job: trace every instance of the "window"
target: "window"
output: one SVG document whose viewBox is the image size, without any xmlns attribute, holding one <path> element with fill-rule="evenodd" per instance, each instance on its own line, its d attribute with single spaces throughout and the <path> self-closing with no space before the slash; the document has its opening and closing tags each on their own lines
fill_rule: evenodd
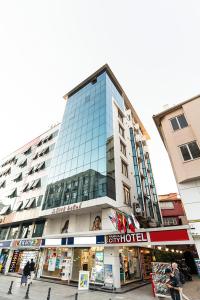
<svg viewBox="0 0 200 300">
<path fill-rule="evenodd" d="M 200 150 L 198 145 L 196 141 L 192 141 L 194 142 L 191 142 L 187 144 L 181 145 L 180 148 L 184 161 L 186 161 L 198 158 L 200 157 Z"/>
<path fill-rule="evenodd" d="M 16 227 L 11 227 L 8 237 L 8 239 L 16 239 L 18 237 L 19 227 L 18 226 Z"/>
<path fill-rule="evenodd" d="M 171 119 L 170 121 L 174 131 L 187 127 L 188 125 L 187 121 L 184 115 L 185 114 L 182 114 L 178 116 Z"/>
<path fill-rule="evenodd" d="M 126 157 L 126 147 L 124 143 L 120 140 L 120 150 Z"/>
<path fill-rule="evenodd" d="M 122 137 L 124 137 L 124 130 L 120 124 L 119 126 L 119 132 Z"/>
<path fill-rule="evenodd" d="M 123 185 L 124 197 L 124 203 L 130 206 L 131 204 L 130 192 L 130 188 L 125 185 Z"/>
<path fill-rule="evenodd" d="M 121 112 L 119 110 L 118 112 L 118 116 L 119 120 L 123 123 L 123 116 Z"/>
<path fill-rule="evenodd" d="M 27 155 L 31 153 L 31 147 L 28 148 L 28 149 L 24 151 L 24 155 Z"/>
<path fill-rule="evenodd" d="M 8 230 L 8 228 L 0 228 L 0 240 L 4 240 L 6 237 Z"/>
<path fill-rule="evenodd" d="M 176 217 L 164 217 L 163 219 L 165 227 L 166 226 L 171 226 L 178 225 L 178 221 Z"/>
<path fill-rule="evenodd" d="M 128 176 L 128 166 L 123 160 L 121 161 L 122 167 L 122 174 L 126 176 L 127 178 Z"/>
<path fill-rule="evenodd" d="M 174 205 L 173 202 L 160 202 L 160 208 L 163 209 L 174 209 Z"/>
<path fill-rule="evenodd" d="M 36 222 L 34 228 L 32 237 L 42 237 L 45 223 L 45 220 L 43 221 Z"/>
</svg>

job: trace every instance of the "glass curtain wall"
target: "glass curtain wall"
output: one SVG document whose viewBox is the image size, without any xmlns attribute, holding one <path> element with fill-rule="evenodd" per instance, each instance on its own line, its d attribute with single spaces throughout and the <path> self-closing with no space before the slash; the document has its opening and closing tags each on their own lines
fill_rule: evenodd
<svg viewBox="0 0 200 300">
<path fill-rule="evenodd" d="M 64 205 L 80 202 L 99 197 L 108 196 L 115 200 L 115 179 L 114 156 L 113 129 L 113 118 L 112 101 L 113 97 L 123 111 L 124 109 L 124 101 L 105 72 L 91 82 L 68 98 L 57 142 L 54 151 L 54 155 L 52 160 L 48 182 L 49 182 L 45 196 L 43 205 L 43 209 L 47 209 Z"/>
</svg>

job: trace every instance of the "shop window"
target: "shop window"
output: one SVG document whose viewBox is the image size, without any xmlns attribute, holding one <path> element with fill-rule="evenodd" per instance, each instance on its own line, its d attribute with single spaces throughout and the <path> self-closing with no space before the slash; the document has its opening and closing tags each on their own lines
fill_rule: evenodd
<svg viewBox="0 0 200 300">
<path fill-rule="evenodd" d="M 15 226 L 17 227 L 11 227 L 9 232 L 8 239 L 9 240 L 10 239 L 14 239 L 18 238 L 19 228 L 19 226 Z"/>
<path fill-rule="evenodd" d="M 120 140 L 120 150 L 124 155 L 125 157 L 126 155 L 126 147 L 124 143 Z"/>
<path fill-rule="evenodd" d="M 141 278 L 140 265 L 140 263 L 138 257 L 138 250 L 137 248 L 129 247 L 121 247 L 120 250 L 119 254 L 120 266 L 120 276 L 121 282 L 122 284 L 132 282 L 137 280 Z"/>
<path fill-rule="evenodd" d="M 128 179 L 128 166 L 122 159 L 121 162 L 122 174 L 126 176 Z"/>
<path fill-rule="evenodd" d="M 32 237 L 42 237 L 44 229 L 45 224 L 45 220 L 38 222 L 36 222 L 34 226 L 33 233 Z"/>
<path fill-rule="evenodd" d="M 124 203 L 130 206 L 131 204 L 130 189 L 128 186 L 124 185 L 123 184 L 124 198 Z"/>
<path fill-rule="evenodd" d="M 0 240 L 5 240 L 8 232 L 8 228 L 0 228 Z"/>
</svg>

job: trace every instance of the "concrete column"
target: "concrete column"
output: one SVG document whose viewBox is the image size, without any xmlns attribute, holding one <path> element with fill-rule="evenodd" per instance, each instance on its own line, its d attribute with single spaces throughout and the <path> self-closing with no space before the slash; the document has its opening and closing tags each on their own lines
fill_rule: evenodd
<svg viewBox="0 0 200 300">
<path fill-rule="evenodd" d="M 104 264 L 111 264 L 113 269 L 114 286 L 115 288 L 119 288 L 121 287 L 120 278 L 120 269 L 119 252 L 119 247 L 105 247 L 104 250 Z"/>
<path fill-rule="evenodd" d="M 200 258 L 200 236 L 195 237 L 197 236 L 193 236 L 195 243 L 195 244 L 199 258 Z"/>
</svg>

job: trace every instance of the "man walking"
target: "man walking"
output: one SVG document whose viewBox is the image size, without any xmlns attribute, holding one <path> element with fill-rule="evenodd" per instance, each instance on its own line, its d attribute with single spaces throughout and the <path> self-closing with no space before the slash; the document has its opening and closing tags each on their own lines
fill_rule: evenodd
<svg viewBox="0 0 200 300">
<path fill-rule="evenodd" d="M 30 268 L 30 282 L 32 285 L 35 274 L 35 261 L 34 263 L 33 259 L 31 259 Z"/>
<path fill-rule="evenodd" d="M 169 288 L 172 300 L 181 300 L 180 289 L 180 285 L 176 277 L 170 268 L 168 268 L 165 270 L 165 274 L 169 277 L 169 279 L 166 283 L 166 284 L 168 287 Z"/>
</svg>

